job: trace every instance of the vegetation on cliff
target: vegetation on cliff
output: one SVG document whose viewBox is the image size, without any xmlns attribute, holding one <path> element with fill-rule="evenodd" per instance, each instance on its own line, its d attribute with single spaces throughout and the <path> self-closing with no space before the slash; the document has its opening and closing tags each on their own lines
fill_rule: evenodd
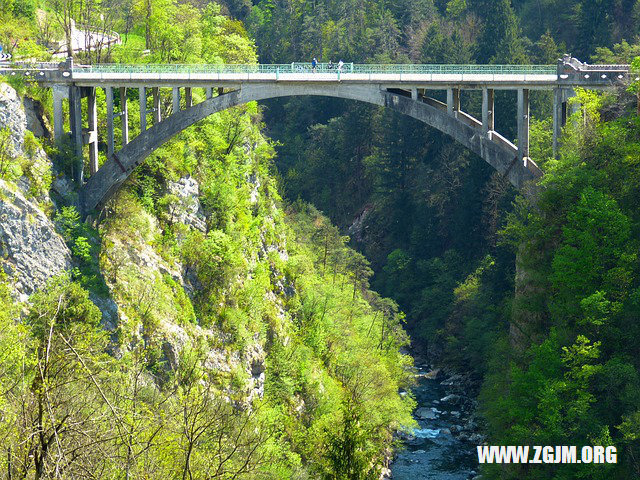
<svg viewBox="0 0 640 480">
<path fill-rule="evenodd" d="M 369 290 L 371 271 L 365 258 L 351 249 L 330 221 L 309 205 L 298 203 L 284 210 L 273 174 L 273 145 L 262 133 L 262 114 L 256 103 L 216 114 L 183 133 L 153 154 L 92 224 L 82 223 L 74 207 L 56 198 L 58 209 L 52 216 L 73 255 L 75 268 L 65 276 L 54 278 L 25 304 L 17 305 L 10 294 L 11 278 L 2 277 L 0 332 L 0 470 L 15 477 L 38 478 L 325 478 L 378 478 L 389 458 L 394 432 L 412 426 L 411 358 L 400 351 L 408 342 L 396 303 Z M 150 1 L 149 19 L 141 3 L 125 44 L 112 51 L 113 59 L 127 61 L 254 62 L 257 55 L 241 24 L 224 16 L 215 4 L 202 6 Z M 64 147 L 52 151 L 59 174 L 69 165 Z M 136 99 L 130 98 L 132 129 L 139 130 Z M 149 42 L 154 55 L 140 59 L 140 40 Z M 162 98 L 163 112 L 170 108 L 171 98 Z M 14 181 L 20 174 L 8 172 L 4 177 Z M 16 11 L 3 11 L 9 19 Z"/>
</svg>

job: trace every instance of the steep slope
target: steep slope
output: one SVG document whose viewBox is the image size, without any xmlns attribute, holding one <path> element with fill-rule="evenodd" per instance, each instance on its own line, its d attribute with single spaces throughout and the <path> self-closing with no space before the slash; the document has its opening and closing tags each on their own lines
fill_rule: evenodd
<svg viewBox="0 0 640 480">
<path fill-rule="evenodd" d="M 0 88 L 14 112 L 1 118 L 19 120 L 8 127 L 3 189 L 1 208 L 12 217 L 1 222 L 7 256 L 0 294 L 0 388 L 0 448 L 9 454 L 0 460 L 0 468 L 17 476 L 80 478 L 92 470 L 101 479 L 125 473 L 131 478 L 216 477 L 223 478 L 339 478 L 350 475 L 377 479 L 389 461 L 394 432 L 412 426 L 411 359 L 400 351 L 408 343 L 396 305 L 368 290 L 369 267 L 365 259 L 347 247 L 335 228 L 313 208 L 300 203 L 285 213 L 272 173 L 273 146 L 261 133 L 261 112 L 255 104 L 214 115 L 159 149 L 133 176 L 92 225 L 80 222 L 64 172 L 68 163 L 64 148 L 52 149 L 57 171 L 28 130 L 20 96 L 4 83 Z M 44 184 L 35 167 L 40 161 L 50 176 Z M 48 195 L 51 182 L 56 203 Z"/>
</svg>

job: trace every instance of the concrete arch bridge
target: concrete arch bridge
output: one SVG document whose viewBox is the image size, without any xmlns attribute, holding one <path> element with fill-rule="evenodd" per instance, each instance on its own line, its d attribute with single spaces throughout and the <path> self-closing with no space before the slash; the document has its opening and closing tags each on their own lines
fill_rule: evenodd
<svg viewBox="0 0 640 480">
<path fill-rule="evenodd" d="M 89 147 L 89 177 L 85 183 L 83 162 L 76 166 L 75 179 L 81 186 L 81 207 L 84 215 L 104 205 L 140 163 L 156 149 L 179 132 L 212 114 L 247 102 L 287 96 L 314 95 L 351 99 L 386 107 L 419 120 L 443 132 L 481 157 L 526 195 L 535 195 L 535 182 L 544 174 L 529 157 L 529 94 L 531 90 L 554 90 L 554 149 L 567 116 L 567 101 L 576 86 L 599 89 L 625 85 L 634 80 L 628 65 L 586 65 L 568 56 L 551 66 L 447 65 L 364 65 L 344 64 L 340 69 L 322 63 L 313 69 L 307 64 L 261 65 L 110 65 L 74 66 L 71 58 L 60 64 L 13 65 L 2 69 L 5 75 L 25 75 L 54 90 L 54 135 L 57 140 L 68 134 L 64 132 L 63 101 L 69 101 L 70 132 L 77 155 L 81 160 L 85 144 Z M 517 145 L 495 131 L 494 116 L 494 90 L 517 90 Z M 98 148 L 96 91 L 102 87 L 106 93 L 107 160 L 102 166 L 98 166 Z M 127 89 L 138 89 L 140 101 L 140 135 L 130 140 L 127 101 Z M 462 90 L 482 90 L 482 119 L 477 119 L 460 110 L 460 94 Z M 163 119 L 160 107 L 160 88 L 172 90 L 172 107 Z M 121 149 L 115 152 L 114 123 L 119 117 L 121 124 Z M 205 88 L 207 100 L 193 104 L 192 88 Z M 431 91 L 446 91 L 446 104 L 430 97 Z M 114 94 L 117 90 L 120 97 L 120 111 L 114 110 Z M 81 111 L 84 96 L 87 100 L 86 112 Z M 150 92 L 152 107 L 147 106 Z"/>
</svg>

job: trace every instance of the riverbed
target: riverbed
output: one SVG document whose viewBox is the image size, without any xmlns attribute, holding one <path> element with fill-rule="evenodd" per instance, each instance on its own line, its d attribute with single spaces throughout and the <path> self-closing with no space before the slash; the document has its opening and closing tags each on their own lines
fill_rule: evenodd
<svg viewBox="0 0 640 480">
<path fill-rule="evenodd" d="M 418 404 L 414 416 L 420 426 L 405 438 L 405 449 L 398 452 L 390 468 L 393 480 L 467 480 L 478 478 L 478 468 L 476 446 L 484 440 L 475 430 L 476 426 L 473 417 L 473 409 L 469 404 L 469 400 L 463 396 L 452 392 L 459 391 L 460 385 L 456 383 L 456 378 L 442 375 L 433 370 L 427 364 L 417 364 L 417 385 L 412 389 Z"/>
</svg>

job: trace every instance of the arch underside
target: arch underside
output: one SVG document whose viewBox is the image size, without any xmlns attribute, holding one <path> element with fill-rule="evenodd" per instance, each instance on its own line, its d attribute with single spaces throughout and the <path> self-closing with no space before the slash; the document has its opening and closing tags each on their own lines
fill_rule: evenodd
<svg viewBox="0 0 640 480">
<path fill-rule="evenodd" d="M 527 196 L 535 194 L 535 181 L 543 174 L 531 160 L 525 162 L 519 161 L 516 147 L 495 133 L 484 134 L 478 121 L 461 112 L 451 115 L 433 100 L 428 103 L 382 89 L 378 86 L 332 84 L 328 85 L 310 84 L 271 84 L 245 84 L 239 89 L 206 100 L 185 110 L 177 112 L 145 131 L 126 145 L 102 166 L 86 183 L 81 192 L 81 204 L 84 215 L 104 205 L 140 163 L 156 149 L 181 131 L 212 114 L 248 102 L 280 97 L 308 95 L 313 96 L 327 96 L 361 101 L 386 107 L 414 118 L 448 135 L 478 155 L 509 180 L 511 184 Z"/>
</svg>

